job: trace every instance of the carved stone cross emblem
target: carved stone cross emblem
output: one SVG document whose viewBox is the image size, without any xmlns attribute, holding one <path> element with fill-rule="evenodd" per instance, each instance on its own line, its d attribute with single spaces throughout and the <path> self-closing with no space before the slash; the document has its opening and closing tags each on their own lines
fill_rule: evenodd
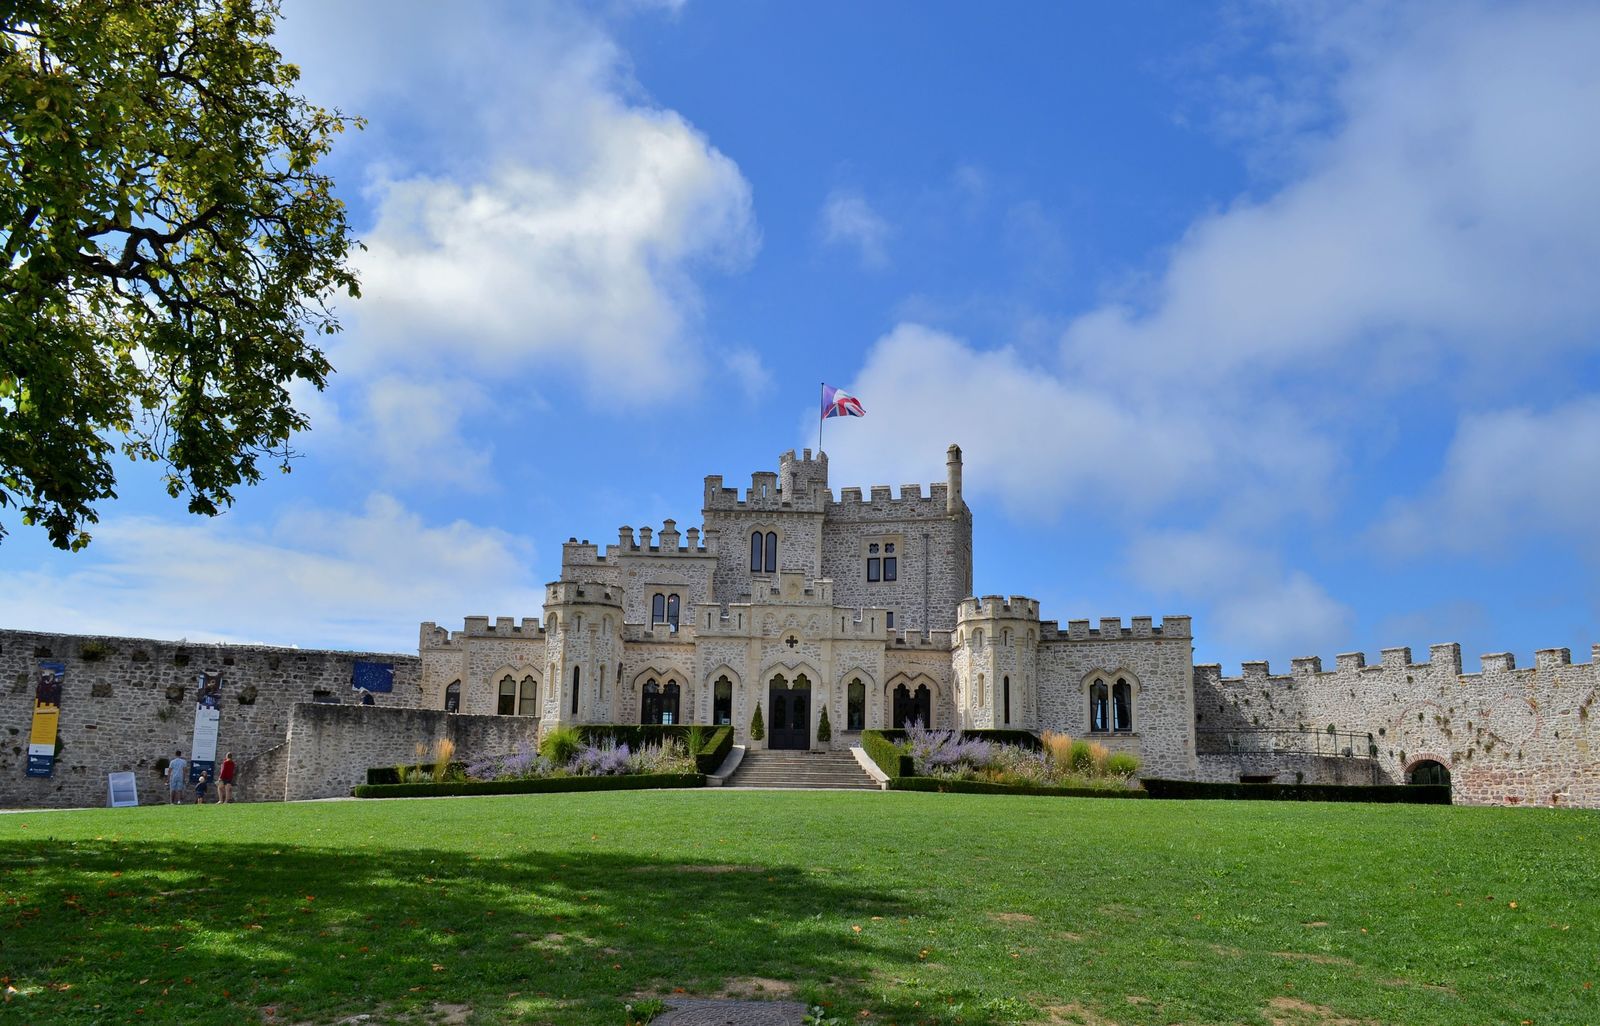
<svg viewBox="0 0 1600 1026">
<path fill-rule="evenodd" d="M 797 638 L 792 634 L 786 639 L 785 643 L 793 650 L 798 644 Z"/>
</svg>

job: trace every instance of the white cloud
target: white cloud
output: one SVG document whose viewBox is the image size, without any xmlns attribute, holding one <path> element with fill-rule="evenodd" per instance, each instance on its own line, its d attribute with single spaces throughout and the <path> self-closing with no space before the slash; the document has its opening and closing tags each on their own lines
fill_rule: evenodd
<svg viewBox="0 0 1600 1026">
<path fill-rule="evenodd" d="M 1286 569 L 1274 552 L 1217 530 L 1195 531 L 1172 530 L 1143 533 L 1129 546 L 1128 565 L 1133 578 L 1158 596 L 1209 604 L 1206 620 L 1209 646 L 1299 655 L 1318 654 L 1343 646 L 1350 638 L 1354 612 L 1332 596 L 1306 572 Z"/>
<path fill-rule="evenodd" d="M 1270 490 L 1275 510 L 1299 495 L 1304 504 L 1314 503 L 1338 459 L 1326 443 L 1308 435 L 1289 410 L 1265 399 L 1249 418 L 1222 417 L 1177 382 L 1162 391 L 1109 389 L 1071 380 L 1008 349 L 984 351 L 950 335 L 920 325 L 902 324 L 871 346 L 864 366 L 848 389 L 866 405 L 867 417 L 829 424 L 825 441 L 835 485 L 943 479 L 945 445 L 958 442 L 964 450 L 964 483 L 969 495 L 994 496 L 1015 513 L 1049 518 L 1068 505 L 1149 514 L 1159 507 L 1226 487 L 1244 512 Z M 814 431 L 814 412 L 803 420 Z"/>
<path fill-rule="evenodd" d="M 1451 354 L 1498 370 L 1538 351 L 1559 351 L 1582 343 L 1600 308 L 1600 291 L 1590 286 L 1600 268 L 1600 205 L 1594 201 L 1594 182 L 1600 179 L 1600 135 L 1582 129 L 1600 102 L 1600 11 L 1590 6 L 1432 6 L 1399 22 L 1312 20 L 1302 45 L 1334 55 L 1342 71 L 1333 93 L 1337 125 L 1308 152 L 1304 175 L 1262 200 L 1246 199 L 1196 221 L 1175 247 L 1145 301 L 1093 310 L 1072 326 L 1063 343 L 1068 366 L 1101 379 L 1126 375 L 1180 377 L 1199 385 L 1257 383 L 1280 374 L 1322 373 L 1360 382 L 1365 360 L 1395 337 L 1422 347 L 1433 359 L 1417 362 L 1417 377 Z"/>
<path fill-rule="evenodd" d="M 1394 552 L 1421 554 L 1439 550 L 1490 554 L 1497 550 L 1510 554 L 1523 543 L 1556 536 L 1600 558 L 1600 540 L 1595 535 L 1596 511 L 1600 509 L 1600 396 L 1592 396 L 1548 410 L 1512 409 L 1467 416 L 1461 421 L 1437 478 L 1419 496 L 1396 504 L 1377 527 L 1377 536 Z"/>
<path fill-rule="evenodd" d="M 358 444 L 364 453 L 378 457 L 387 481 L 423 481 L 438 485 L 479 490 L 487 487 L 493 444 L 489 440 L 468 441 L 461 432 L 461 422 L 469 413 L 486 405 L 485 392 L 470 380 L 442 379 L 427 381 L 395 376 L 376 377 L 364 390 L 363 430 L 359 439 L 346 434 L 345 441 Z"/>
<path fill-rule="evenodd" d="M 737 383 L 747 401 L 753 402 L 763 397 L 771 391 L 773 384 L 773 375 L 756 350 L 748 348 L 736 348 L 725 353 L 723 360 L 725 368 Z"/>
<path fill-rule="evenodd" d="M 887 241 L 890 234 L 890 226 L 872 207 L 865 197 L 855 190 L 836 189 L 826 198 L 821 213 L 822 234 L 825 242 L 853 247 L 857 250 L 862 266 L 871 269 L 881 269 L 888 265 Z"/>
<path fill-rule="evenodd" d="M 463 521 L 430 526 L 389 496 L 377 494 L 356 514 L 313 508 L 291 509 L 265 530 L 240 529 L 230 518 L 168 521 L 145 517 L 114 517 L 97 526 L 93 548 L 69 573 L 14 571 L 0 600 L 0 621 L 22 629 L 355 648 L 404 652 L 416 650 L 416 625 L 426 618 L 451 622 L 465 611 L 496 615 L 537 616 L 542 608 L 543 590 L 530 578 L 531 549 L 508 534 Z"/>
</svg>

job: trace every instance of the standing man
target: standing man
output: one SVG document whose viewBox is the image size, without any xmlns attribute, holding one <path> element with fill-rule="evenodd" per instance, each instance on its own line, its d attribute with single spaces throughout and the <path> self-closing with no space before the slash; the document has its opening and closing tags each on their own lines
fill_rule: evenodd
<svg viewBox="0 0 1600 1026">
<path fill-rule="evenodd" d="M 231 803 L 233 799 L 233 790 L 236 771 L 236 766 L 232 752 L 228 752 L 221 766 L 219 776 L 218 803 Z"/>
<path fill-rule="evenodd" d="M 169 763 L 167 769 L 169 788 L 169 804 L 183 804 L 188 762 L 183 758 L 181 749 L 177 749 L 174 757 Z"/>
</svg>

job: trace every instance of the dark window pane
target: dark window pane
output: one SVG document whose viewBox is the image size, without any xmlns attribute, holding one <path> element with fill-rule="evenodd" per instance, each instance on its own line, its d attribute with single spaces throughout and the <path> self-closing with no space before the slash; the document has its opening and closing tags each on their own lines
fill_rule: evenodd
<svg viewBox="0 0 1600 1026">
<path fill-rule="evenodd" d="M 580 667 L 574 665 L 572 675 L 572 687 L 571 710 L 571 715 L 577 715 L 579 706 Z"/>
<path fill-rule="evenodd" d="M 880 580 L 880 566 L 881 560 L 876 557 L 867 559 L 867 580 L 870 582 L 876 582 Z"/>
<path fill-rule="evenodd" d="M 847 714 L 847 730 L 864 730 L 865 708 L 865 689 L 863 683 L 858 679 L 854 679 L 848 687 Z"/>
<path fill-rule="evenodd" d="M 888 556 L 883 559 L 883 579 L 886 581 L 893 581 L 897 579 L 897 557 Z"/>
<path fill-rule="evenodd" d="M 665 599 L 664 595 L 659 593 L 653 596 L 652 601 L 651 623 L 663 623 L 665 619 Z"/>
<path fill-rule="evenodd" d="M 765 540 L 765 566 L 766 572 L 772 573 L 777 571 L 777 564 L 778 560 L 777 553 L 778 539 L 775 532 L 767 532 Z"/>
<path fill-rule="evenodd" d="M 1003 715 L 1005 724 L 1009 726 L 1011 718 L 1011 691 L 1009 681 L 1009 676 L 1003 678 Z"/>
<path fill-rule="evenodd" d="M 886 611 L 886 626 L 892 629 L 895 625 L 895 615 L 893 611 Z"/>
<path fill-rule="evenodd" d="M 667 596 L 666 609 L 666 621 L 675 628 L 679 626 L 680 608 L 680 596 L 675 593 Z"/>
<path fill-rule="evenodd" d="M 751 541 L 751 559 L 750 568 L 752 572 L 761 572 L 763 565 L 762 559 L 763 549 L 763 534 L 758 531 L 752 534 Z"/>
<path fill-rule="evenodd" d="M 1107 732 L 1110 728 L 1108 702 L 1108 690 L 1105 682 L 1096 680 L 1090 687 L 1090 732 Z"/>
<path fill-rule="evenodd" d="M 1119 731 L 1128 731 L 1133 729 L 1131 703 L 1131 686 L 1120 679 L 1113 689 L 1113 729 Z"/>
<path fill-rule="evenodd" d="M 457 681 L 450 684 L 447 688 L 445 694 L 444 711 L 453 713 L 459 712 L 460 696 L 460 683 Z"/>
</svg>

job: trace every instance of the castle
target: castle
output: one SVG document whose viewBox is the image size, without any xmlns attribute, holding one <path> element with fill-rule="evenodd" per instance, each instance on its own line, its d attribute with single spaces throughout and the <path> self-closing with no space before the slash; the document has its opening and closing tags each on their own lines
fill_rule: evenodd
<svg viewBox="0 0 1600 1026">
<path fill-rule="evenodd" d="M 100 804 L 111 770 L 149 770 L 187 736 L 182 709 L 199 668 L 223 679 L 222 743 L 242 754 L 243 798 L 265 800 L 343 795 L 371 767 L 409 760 L 417 743 L 449 738 L 466 754 L 505 753 L 558 725 L 586 723 L 729 724 L 746 749 L 850 748 L 864 729 L 906 725 L 1063 732 L 1138 755 L 1144 775 L 1217 781 L 1388 783 L 1449 781 L 1456 802 L 1600 807 L 1600 644 L 1588 664 L 1573 664 L 1567 649 L 1540 650 L 1532 668 L 1519 669 L 1509 654 L 1485 655 L 1479 673 L 1463 673 L 1459 645 L 1435 645 L 1421 664 L 1404 648 L 1386 649 L 1375 666 L 1358 653 L 1340 655 L 1330 671 L 1316 658 L 1296 659 L 1288 675 L 1273 675 L 1266 663 L 1246 663 L 1241 677 L 1224 678 L 1218 665 L 1194 665 L 1190 617 L 1044 621 L 1036 599 L 973 595 L 972 513 L 962 497 L 962 452 L 952 444 L 944 483 L 831 491 L 825 453 L 789 452 L 742 491 L 706 477 L 700 528 L 621 528 L 615 545 L 568 539 L 540 620 L 468 616 L 461 631 L 422 623 L 417 654 L 369 654 L 0 631 L 0 673 L 15 683 L 0 696 L 0 720 L 15 740 L 31 713 L 31 683 L 43 659 L 62 668 L 59 773 L 48 779 L 22 775 L 20 743 L 0 751 L 0 805 Z M 394 686 L 375 707 L 360 705 L 350 685 L 377 666 Z M 138 786 L 153 793 L 160 779 L 147 771 Z M 766 730 L 758 740 L 750 729 L 759 708 Z"/>
<path fill-rule="evenodd" d="M 1592 664 L 1572 665 L 1568 650 L 1541 650 L 1532 670 L 1517 670 L 1510 654 L 1484 656 L 1482 673 L 1463 675 L 1459 645 L 1435 645 L 1427 662 L 1413 665 L 1409 648 L 1386 649 L 1378 666 L 1350 653 L 1325 672 L 1318 658 L 1296 660 L 1288 676 L 1272 676 L 1265 663 L 1247 663 L 1240 678 L 1224 678 L 1216 665 L 1193 665 L 1190 617 L 1042 621 L 1036 599 L 972 595 L 972 515 L 962 496 L 962 454 L 951 444 L 944 483 L 831 491 L 825 453 L 786 451 L 776 472 L 756 472 L 744 492 L 706 477 L 701 529 L 622 527 L 615 545 L 570 539 L 563 547 L 561 577 L 547 587 L 545 620 L 469 617 L 457 632 L 424 623 L 420 637 L 422 703 L 434 708 L 538 718 L 545 725 L 609 722 L 732 724 L 740 744 L 778 748 L 844 747 L 863 728 L 899 727 L 914 719 L 934 727 L 1054 730 L 1136 753 L 1146 775 L 1191 779 L 1364 783 L 1450 780 L 1458 801 L 1600 804 L 1600 734 L 1590 713 L 1600 681 L 1600 644 Z M 768 732 L 759 742 L 748 729 L 759 704 Z M 817 741 L 825 709 L 831 737 Z"/>
</svg>

